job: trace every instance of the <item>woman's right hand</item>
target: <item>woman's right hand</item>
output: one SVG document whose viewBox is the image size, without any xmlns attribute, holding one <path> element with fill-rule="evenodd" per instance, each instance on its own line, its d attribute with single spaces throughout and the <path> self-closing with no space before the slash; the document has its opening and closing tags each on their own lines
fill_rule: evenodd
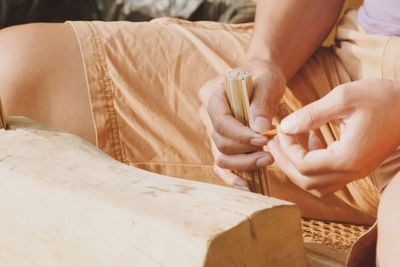
<svg viewBox="0 0 400 267">
<path fill-rule="evenodd" d="M 236 69 L 250 72 L 252 76 L 254 88 L 251 102 L 249 115 L 250 127 L 245 126 L 233 117 L 224 89 L 224 75 L 218 77 L 208 82 L 200 89 L 199 94 L 202 104 L 200 115 L 204 124 L 206 125 L 211 142 L 212 150 L 215 159 L 214 170 L 226 183 L 232 186 L 242 188 L 246 188 L 247 184 L 244 180 L 234 174 L 229 170 L 249 170 L 258 169 L 272 163 L 273 159 L 270 153 L 258 150 L 268 142 L 267 138 L 257 133 L 268 130 L 272 127 L 272 119 L 275 115 L 279 105 L 280 100 L 284 93 L 286 82 L 285 78 L 281 70 L 277 66 L 270 62 L 262 60 L 250 60 Z"/>
</svg>

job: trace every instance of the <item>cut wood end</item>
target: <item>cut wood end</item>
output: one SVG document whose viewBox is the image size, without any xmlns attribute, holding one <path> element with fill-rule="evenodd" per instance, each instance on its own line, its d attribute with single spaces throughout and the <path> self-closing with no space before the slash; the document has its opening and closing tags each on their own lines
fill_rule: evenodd
<svg viewBox="0 0 400 267">
<path fill-rule="evenodd" d="M 246 71 L 234 70 L 228 70 L 225 75 L 225 77 L 229 79 L 240 80 L 245 80 L 249 78 L 251 79 L 251 75 L 250 73 Z"/>
<path fill-rule="evenodd" d="M 276 128 L 271 130 L 259 132 L 259 134 L 265 136 L 269 138 L 272 138 L 276 136 L 277 132 Z"/>
</svg>

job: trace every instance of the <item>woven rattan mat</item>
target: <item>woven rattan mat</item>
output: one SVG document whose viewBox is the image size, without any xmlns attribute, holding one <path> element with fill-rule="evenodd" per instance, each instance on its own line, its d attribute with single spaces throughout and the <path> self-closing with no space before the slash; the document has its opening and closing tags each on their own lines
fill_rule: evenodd
<svg viewBox="0 0 400 267">
<path fill-rule="evenodd" d="M 303 219 L 302 223 L 303 233 L 303 239 L 307 242 L 322 244 L 335 249 L 338 250 L 349 252 L 352 245 L 362 234 L 366 232 L 370 228 L 367 226 L 357 225 L 337 223 L 320 221 L 308 219 Z"/>
</svg>

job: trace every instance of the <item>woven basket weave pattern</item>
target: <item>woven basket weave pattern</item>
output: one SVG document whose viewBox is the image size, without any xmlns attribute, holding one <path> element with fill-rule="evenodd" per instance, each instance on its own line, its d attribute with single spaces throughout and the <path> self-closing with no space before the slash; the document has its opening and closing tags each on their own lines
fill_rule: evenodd
<svg viewBox="0 0 400 267">
<path fill-rule="evenodd" d="M 349 251 L 352 245 L 356 242 L 359 237 L 369 229 L 369 227 L 361 225 L 357 225 L 337 223 L 320 221 L 308 219 L 303 219 L 302 223 L 303 231 L 303 237 L 306 242 L 318 243 L 323 244 L 338 250 L 343 250 L 347 252 Z"/>
</svg>

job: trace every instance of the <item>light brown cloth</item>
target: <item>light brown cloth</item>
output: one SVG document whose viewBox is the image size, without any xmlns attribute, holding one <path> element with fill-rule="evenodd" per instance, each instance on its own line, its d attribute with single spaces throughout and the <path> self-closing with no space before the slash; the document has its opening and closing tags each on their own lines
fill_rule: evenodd
<svg viewBox="0 0 400 267">
<path fill-rule="evenodd" d="M 121 22 L 70 22 L 79 40 L 86 71 L 88 87 L 99 147 L 115 158 L 130 165 L 162 174 L 214 183 L 222 183 L 212 170 L 213 160 L 206 131 L 197 115 L 200 103 L 197 97 L 198 89 L 208 80 L 239 64 L 244 57 L 254 24 L 229 25 L 212 22 L 190 22 L 177 19 L 163 18 L 143 23 Z M 400 37 L 369 35 L 356 23 L 357 11 L 351 11 L 346 14 L 338 26 L 335 47 L 319 48 L 288 84 L 288 88 L 279 109 L 278 120 L 300 107 L 322 97 L 337 85 L 354 80 L 373 78 L 400 79 Z M 271 186 L 271 195 L 298 203 L 304 216 L 317 219 L 364 224 L 372 224 L 375 219 L 380 196 L 380 191 L 400 168 L 400 152 L 398 151 L 368 177 L 351 183 L 334 195 L 319 199 L 297 188 L 280 170 L 273 166 L 268 167 L 267 171 Z M 338 138 L 339 132 L 335 126 L 329 125 L 321 132 L 328 143 Z"/>
</svg>

